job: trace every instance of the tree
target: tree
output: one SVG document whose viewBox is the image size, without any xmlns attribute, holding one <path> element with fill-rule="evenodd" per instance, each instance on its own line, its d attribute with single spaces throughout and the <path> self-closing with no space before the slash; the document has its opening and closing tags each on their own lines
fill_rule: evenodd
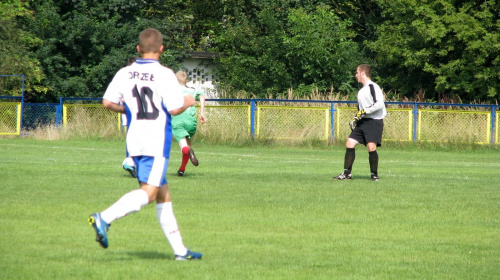
<svg viewBox="0 0 500 280">
<path fill-rule="evenodd" d="M 12 0 L 10 1 L 4 1 L 0 2 L 0 74 L 4 75 L 25 74 L 25 92 L 28 92 L 25 96 L 28 101 L 38 94 L 44 94 L 48 91 L 48 87 L 43 84 L 44 75 L 40 68 L 39 61 L 28 52 L 28 48 L 39 45 L 41 41 L 33 34 L 19 28 L 16 18 L 32 19 L 32 12 L 26 8 L 20 0 Z M 21 95 L 21 83 L 18 81 L 3 79 L 0 85 L 0 95 L 15 96 Z"/>
<path fill-rule="evenodd" d="M 235 89 L 245 91 L 259 97 L 281 94 L 292 88 L 301 95 L 309 94 L 311 87 L 317 87 L 323 90 L 333 87 L 338 90 L 352 90 L 355 82 L 352 74 L 356 64 L 363 60 L 356 43 L 352 40 L 357 35 L 350 30 L 351 22 L 337 16 L 334 11 L 325 5 L 317 6 L 306 1 L 301 7 L 297 1 L 251 1 L 235 0 L 226 2 L 226 13 L 223 20 L 223 30 L 216 40 L 217 50 L 224 54 L 219 61 L 218 69 L 225 85 L 229 85 Z"/>
<path fill-rule="evenodd" d="M 456 96 L 465 101 L 476 100 L 494 102 L 498 99 L 500 51 L 499 32 L 500 2 L 493 0 L 476 1 L 466 0 L 342 0 L 338 1 L 322 0 L 217 0 L 209 2 L 200 0 L 142 1 L 120 0 L 99 1 L 95 0 L 7 0 L 0 3 L 0 70 L 2 74 L 23 73 L 27 76 L 26 95 L 28 101 L 57 102 L 59 97 L 101 97 L 107 85 L 118 69 L 124 66 L 128 57 L 136 55 L 137 34 L 146 27 L 155 27 L 165 35 L 165 51 L 159 61 L 177 71 L 188 51 L 214 51 L 222 54 L 217 64 L 222 85 L 231 89 L 246 91 L 249 96 L 264 97 L 282 95 L 292 88 L 297 97 L 306 97 L 315 88 L 325 91 L 332 89 L 354 95 L 358 87 L 352 73 L 358 63 L 370 63 L 373 67 L 376 81 L 386 90 L 410 97 L 417 91 L 424 91 L 430 100 L 438 100 L 441 95 Z"/>
<path fill-rule="evenodd" d="M 43 70 L 47 76 L 46 83 L 50 88 L 49 95 L 51 101 L 56 101 L 60 97 L 101 97 L 115 73 L 125 65 L 128 57 L 138 55 L 136 49 L 138 33 L 148 27 L 156 28 L 165 35 L 164 43 L 166 50 L 160 58 L 160 62 L 174 68 L 179 68 L 186 51 L 192 48 L 192 40 L 186 26 L 191 22 L 192 17 L 185 1 L 171 1 L 167 2 L 151 0 L 145 1 L 112 0 L 108 1 L 86 0 L 62 1 L 44 1 L 26 0 L 29 6 L 35 13 L 34 19 L 22 21 L 23 29 L 31 31 L 42 39 L 42 43 L 31 49 L 33 55 L 39 59 Z"/>
<path fill-rule="evenodd" d="M 292 9 L 289 14 L 288 19 L 289 26 L 287 36 L 283 38 L 283 43 L 287 51 L 288 65 L 294 81 L 299 81 L 304 85 L 313 85 L 325 90 L 333 85 L 335 89 L 349 93 L 353 91 L 353 83 L 355 83 L 353 76 L 353 72 L 357 66 L 363 59 L 357 44 L 352 39 L 357 35 L 350 30 L 351 24 L 350 20 L 342 20 L 329 8 L 325 6 L 321 6 L 313 10 L 308 12 L 302 8 Z"/>
<path fill-rule="evenodd" d="M 500 78 L 500 50 L 499 31 L 500 25 L 499 4 L 492 0 L 479 2 L 471 1 L 436 0 L 429 3 L 417 0 L 399 0 L 395 1 L 377 0 L 382 9 L 384 21 L 377 29 L 378 39 L 365 43 L 376 55 L 377 64 L 383 78 L 383 84 L 406 95 L 422 90 L 433 100 L 438 100 L 440 95 L 455 96 L 466 102 L 477 101 L 493 101 L 499 97 Z"/>
</svg>

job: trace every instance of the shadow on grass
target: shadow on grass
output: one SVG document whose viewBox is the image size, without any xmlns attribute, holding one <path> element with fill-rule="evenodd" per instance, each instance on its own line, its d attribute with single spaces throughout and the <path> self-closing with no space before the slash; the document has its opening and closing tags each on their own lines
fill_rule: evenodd
<svg viewBox="0 0 500 280">
<path fill-rule="evenodd" d="M 145 251 L 141 252 L 126 252 L 127 255 L 135 258 L 150 259 L 167 259 L 172 260 L 174 259 L 174 255 L 173 254 L 169 254 L 158 252 Z"/>
</svg>

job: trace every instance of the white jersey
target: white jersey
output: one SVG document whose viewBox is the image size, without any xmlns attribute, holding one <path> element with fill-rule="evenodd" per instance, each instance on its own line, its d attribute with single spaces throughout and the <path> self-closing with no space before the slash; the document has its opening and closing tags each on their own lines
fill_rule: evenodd
<svg viewBox="0 0 500 280">
<path fill-rule="evenodd" d="M 369 81 L 360 89 L 357 96 L 358 102 L 358 110 L 365 110 L 366 114 L 362 118 L 383 119 L 387 114 L 384 102 L 384 97 L 381 89 L 375 82 Z"/>
<path fill-rule="evenodd" d="M 105 93 L 103 98 L 112 102 L 118 104 L 123 97 L 128 123 L 127 135 L 126 139 L 128 156 L 158 156 L 169 157 L 170 149 L 172 140 L 171 115 L 167 112 L 175 109 L 180 108 L 184 105 L 184 99 L 182 90 L 174 73 L 171 69 L 163 66 L 156 60 L 150 59 L 138 59 L 131 65 L 123 68 L 118 71 L 109 85 Z"/>
</svg>

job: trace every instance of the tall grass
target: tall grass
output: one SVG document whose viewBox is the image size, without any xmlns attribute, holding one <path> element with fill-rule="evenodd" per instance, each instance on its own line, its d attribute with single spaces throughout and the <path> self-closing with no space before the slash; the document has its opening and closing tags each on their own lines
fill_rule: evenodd
<svg viewBox="0 0 500 280">
<path fill-rule="evenodd" d="M 71 107 L 71 113 L 66 125 L 56 126 L 54 123 L 41 125 L 34 129 L 22 132 L 24 136 L 30 137 L 41 140 L 59 140 L 80 139 L 123 138 L 124 134 L 117 126 L 117 114 L 109 111 L 103 107 L 99 107 L 83 108 Z"/>
<path fill-rule="evenodd" d="M 263 108 L 260 117 L 260 136 L 251 138 L 249 124 L 250 113 L 247 106 L 241 106 L 241 103 L 233 106 L 218 106 L 206 108 L 207 123 L 198 125 L 198 131 L 194 140 L 209 144 L 252 145 L 281 145 L 306 146 L 343 144 L 350 130 L 346 127 L 353 114 L 348 110 L 336 117 L 336 122 L 344 123 L 337 132 L 340 136 L 335 141 L 318 139 L 324 139 L 324 116 L 318 109 L 320 116 L 313 114 L 312 108 L 303 109 L 282 107 L 278 108 Z M 42 140 L 99 139 L 125 139 L 125 133 L 118 128 L 118 114 L 110 112 L 103 107 L 80 108 L 76 106 L 71 108 L 72 112 L 66 124 L 62 126 L 51 124 L 42 125 L 34 129 L 22 131 L 21 136 Z M 438 117 L 427 121 L 421 132 L 422 141 L 431 141 L 448 142 L 444 145 L 465 147 L 469 145 L 475 146 L 474 142 L 489 142 L 486 136 L 490 128 L 485 125 L 488 116 L 458 113 L 451 114 L 445 113 L 432 113 Z M 407 115 L 412 113 L 405 111 L 397 112 L 393 111 L 388 117 L 384 134 L 384 139 L 402 139 L 408 141 L 408 136 L 412 128 L 408 126 L 408 119 Z M 498 146 L 486 144 L 485 149 L 498 148 Z M 420 143 L 404 142 L 404 145 L 414 146 Z"/>
<path fill-rule="evenodd" d="M 39 140 L 59 140 L 82 139 L 88 139 L 107 138 L 111 139 L 118 138 L 124 138 L 124 133 L 119 131 L 116 127 L 107 125 L 103 126 L 96 126 L 95 124 L 87 123 L 81 123 L 77 124 L 73 124 L 66 126 L 57 126 L 54 124 L 43 125 L 31 130 L 23 131 L 23 137 L 30 137 Z"/>
</svg>

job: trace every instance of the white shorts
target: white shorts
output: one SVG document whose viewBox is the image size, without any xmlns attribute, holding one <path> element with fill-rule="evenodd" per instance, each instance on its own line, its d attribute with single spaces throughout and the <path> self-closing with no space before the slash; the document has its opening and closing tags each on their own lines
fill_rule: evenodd
<svg viewBox="0 0 500 280">
<path fill-rule="evenodd" d="M 138 181 L 146 183 L 150 185 L 159 187 L 164 184 L 167 184 L 166 173 L 168 165 L 168 158 L 162 157 L 140 156 L 136 156 L 131 158 L 133 159 L 136 167 L 137 173 L 137 177 Z"/>
</svg>

